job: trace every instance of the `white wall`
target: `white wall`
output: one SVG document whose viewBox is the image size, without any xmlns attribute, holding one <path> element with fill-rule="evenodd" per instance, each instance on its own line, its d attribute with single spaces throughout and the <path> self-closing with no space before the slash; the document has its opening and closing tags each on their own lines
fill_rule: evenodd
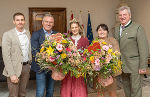
<svg viewBox="0 0 150 97">
<path fill-rule="evenodd" d="M 6 31 L 14 27 L 13 23 L 12 22 L 12 15 L 16 12 L 21 12 L 25 14 L 26 20 L 26 28 L 28 28 L 28 16 L 29 12 L 28 11 L 28 7 L 63 7 L 67 8 L 67 24 L 68 22 L 70 17 L 71 9 L 73 12 L 75 17 L 77 17 L 81 9 L 82 13 L 81 11 L 82 16 L 84 25 L 85 23 L 85 27 L 86 29 L 87 19 L 87 14 L 89 10 L 91 14 L 91 19 L 92 27 L 94 35 L 94 37 L 98 35 L 95 32 L 96 26 L 101 23 L 105 23 L 110 27 L 108 28 L 112 28 L 115 23 L 115 10 L 117 7 L 119 3 L 119 0 L 1 0 L 0 3 L 0 14 L 1 12 L 0 19 L 0 40 L 1 40 L 2 34 Z M 1 46 L 1 41 L 0 43 Z"/>
</svg>

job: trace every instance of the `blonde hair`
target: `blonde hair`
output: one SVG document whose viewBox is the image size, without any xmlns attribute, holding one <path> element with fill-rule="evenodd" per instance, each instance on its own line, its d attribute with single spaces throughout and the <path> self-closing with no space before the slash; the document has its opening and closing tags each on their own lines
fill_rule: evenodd
<svg viewBox="0 0 150 97">
<path fill-rule="evenodd" d="M 81 26 L 79 22 L 74 18 L 72 20 L 71 19 L 69 23 L 70 29 L 72 24 L 77 24 L 79 27 L 79 34 L 83 36 L 83 31 Z M 70 33 L 71 35 L 73 34 L 71 33 Z"/>
</svg>

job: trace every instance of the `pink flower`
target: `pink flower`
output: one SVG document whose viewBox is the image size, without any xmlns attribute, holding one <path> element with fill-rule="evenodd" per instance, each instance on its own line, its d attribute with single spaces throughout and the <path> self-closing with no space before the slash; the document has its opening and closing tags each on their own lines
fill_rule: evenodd
<svg viewBox="0 0 150 97">
<path fill-rule="evenodd" d="M 54 62 L 55 60 L 55 58 L 50 56 L 49 59 L 50 62 Z"/>
<path fill-rule="evenodd" d="M 112 45 L 109 45 L 109 48 L 112 48 Z"/>
<path fill-rule="evenodd" d="M 73 53 L 69 52 L 68 51 L 67 56 L 71 57 L 73 55 L 71 54 Z"/>
<path fill-rule="evenodd" d="M 57 55 L 56 58 L 57 59 L 61 56 L 59 55 Z"/>
<path fill-rule="evenodd" d="M 76 56 L 78 54 L 74 53 L 73 52 L 73 56 Z"/>
<path fill-rule="evenodd" d="M 72 48 L 72 49 L 75 53 L 77 50 L 76 48 Z"/>
<path fill-rule="evenodd" d="M 100 69 L 100 66 L 95 66 L 94 69 L 96 71 L 100 71 L 101 67 Z"/>
<path fill-rule="evenodd" d="M 110 46 L 105 45 L 101 47 L 104 49 L 102 50 L 108 51 L 109 47 Z"/>
<path fill-rule="evenodd" d="M 111 68 L 110 70 L 109 68 L 109 72 L 112 72 Z"/>
<path fill-rule="evenodd" d="M 101 61 L 97 58 L 95 61 L 95 64 L 96 66 L 101 64 L 99 62 Z"/>
<path fill-rule="evenodd" d="M 63 48 L 62 44 L 57 44 L 56 48 L 60 53 L 63 49 L 62 46 Z"/>
<path fill-rule="evenodd" d="M 85 58 L 84 56 L 83 61 L 86 61 L 86 57 Z"/>
<path fill-rule="evenodd" d="M 106 62 L 105 60 L 106 65 L 108 63 L 110 63 L 110 61 L 112 58 L 112 57 L 110 54 L 106 56 Z"/>
</svg>

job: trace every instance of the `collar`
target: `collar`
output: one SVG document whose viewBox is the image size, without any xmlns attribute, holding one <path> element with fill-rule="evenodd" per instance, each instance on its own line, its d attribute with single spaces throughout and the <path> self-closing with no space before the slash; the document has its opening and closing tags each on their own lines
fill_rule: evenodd
<svg viewBox="0 0 150 97">
<path fill-rule="evenodd" d="M 52 34 L 53 31 L 51 29 L 50 33 L 49 33 L 43 28 L 45 34 L 51 34 Z"/>
<path fill-rule="evenodd" d="M 127 24 L 126 23 L 125 28 L 129 26 L 132 22 L 130 19 Z M 124 26 L 122 25 L 121 23 L 120 27 Z"/>
<path fill-rule="evenodd" d="M 17 33 L 17 35 L 21 35 L 25 34 L 26 30 L 25 29 L 21 32 L 19 32 L 15 27 L 15 29 Z"/>
<path fill-rule="evenodd" d="M 75 36 L 73 35 L 71 36 L 73 40 L 79 40 L 81 37 L 81 35 L 79 34 Z"/>
</svg>

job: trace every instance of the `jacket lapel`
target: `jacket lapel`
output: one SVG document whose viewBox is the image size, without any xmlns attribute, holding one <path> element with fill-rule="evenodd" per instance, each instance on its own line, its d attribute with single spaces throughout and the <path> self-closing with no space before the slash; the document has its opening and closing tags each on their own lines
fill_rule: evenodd
<svg viewBox="0 0 150 97">
<path fill-rule="evenodd" d="M 28 53 L 29 59 L 30 61 L 32 59 L 31 52 L 31 42 L 30 38 L 31 40 L 30 33 L 27 29 L 26 34 L 27 35 L 29 42 L 29 49 Z"/>
<path fill-rule="evenodd" d="M 25 32 L 30 42 L 30 33 L 31 32 L 27 31 Z"/>
<path fill-rule="evenodd" d="M 131 31 L 130 27 L 131 28 L 133 24 L 132 22 L 130 25 L 123 30 L 120 40 L 121 48 L 123 48 L 126 44 L 126 42 L 125 42 L 128 38 L 130 31 L 131 33 L 130 29 Z"/>
<path fill-rule="evenodd" d="M 43 44 L 43 43 L 45 39 L 45 34 L 43 28 L 40 30 L 40 38 L 39 39 L 40 45 Z"/>
<path fill-rule="evenodd" d="M 15 37 L 13 37 L 16 41 L 22 53 L 21 46 L 21 45 L 17 34 L 15 29 L 13 29 L 13 36 Z"/>
<path fill-rule="evenodd" d="M 127 29 L 125 28 L 122 32 L 120 38 L 121 40 L 127 33 Z"/>
<path fill-rule="evenodd" d="M 123 30 L 121 35 L 121 39 L 125 36 L 127 36 L 128 32 L 131 32 L 129 30 L 132 24 L 132 20 Z"/>
</svg>

